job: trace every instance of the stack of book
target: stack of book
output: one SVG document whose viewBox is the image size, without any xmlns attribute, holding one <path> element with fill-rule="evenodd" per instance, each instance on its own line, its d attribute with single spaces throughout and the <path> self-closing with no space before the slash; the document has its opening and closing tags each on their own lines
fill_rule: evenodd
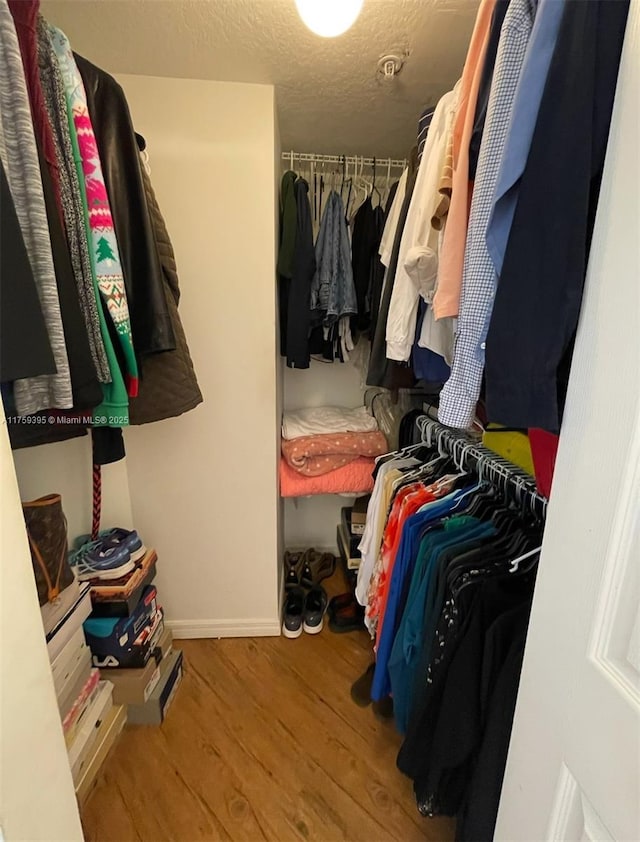
<svg viewBox="0 0 640 842">
<path fill-rule="evenodd" d="M 83 626 L 92 609 L 90 585 L 74 581 L 60 595 L 54 603 L 46 603 L 41 609 L 52 673 L 76 794 L 81 803 L 85 800 L 96 778 L 98 771 L 126 721 L 126 709 L 113 701 L 113 683 L 102 679 L 99 670 L 93 667 L 91 653 L 85 641 Z"/>
<path fill-rule="evenodd" d="M 113 685 L 113 699 L 116 704 L 126 706 L 128 722 L 135 724 L 161 724 L 182 678 L 182 651 L 173 650 L 171 631 L 164 625 L 164 614 L 153 582 L 156 573 L 157 555 L 154 549 L 149 549 L 132 572 L 118 580 L 94 580 L 89 583 L 92 613 L 83 623 L 85 638 L 91 652 L 93 666 L 99 669 L 101 678 Z"/>
</svg>

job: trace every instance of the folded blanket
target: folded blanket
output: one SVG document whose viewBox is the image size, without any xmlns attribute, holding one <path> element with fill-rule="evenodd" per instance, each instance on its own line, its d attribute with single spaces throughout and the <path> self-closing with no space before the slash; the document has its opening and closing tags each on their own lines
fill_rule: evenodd
<svg viewBox="0 0 640 842">
<path fill-rule="evenodd" d="M 282 424 L 282 438 L 288 440 L 304 436 L 348 432 L 369 432 L 378 430 L 377 420 L 371 416 L 365 406 L 361 406 L 354 409 L 339 407 L 321 406 L 291 411 L 284 413 Z"/>
<path fill-rule="evenodd" d="M 361 457 L 350 464 L 324 475 L 316 477 L 305 477 L 290 467 L 284 458 L 280 458 L 280 493 L 282 497 L 300 497 L 313 495 L 349 493 L 354 494 L 371 492 L 374 484 L 372 473 L 375 467 L 375 460 Z"/>
<path fill-rule="evenodd" d="M 388 448 L 386 439 L 380 431 L 374 432 L 352 432 L 305 436 L 282 442 L 282 453 L 289 466 L 305 476 L 319 476 L 330 472 L 351 463 L 361 456 L 371 458 L 384 454 Z"/>
</svg>

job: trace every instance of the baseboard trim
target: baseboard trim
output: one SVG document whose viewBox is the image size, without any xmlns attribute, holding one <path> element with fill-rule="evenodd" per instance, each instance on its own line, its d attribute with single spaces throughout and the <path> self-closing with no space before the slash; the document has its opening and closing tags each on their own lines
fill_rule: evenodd
<svg viewBox="0 0 640 842">
<path fill-rule="evenodd" d="M 280 635 L 280 623 L 276 620 L 179 620 L 166 622 L 176 639 L 220 638 L 231 637 L 247 637 L 276 636 Z"/>
</svg>

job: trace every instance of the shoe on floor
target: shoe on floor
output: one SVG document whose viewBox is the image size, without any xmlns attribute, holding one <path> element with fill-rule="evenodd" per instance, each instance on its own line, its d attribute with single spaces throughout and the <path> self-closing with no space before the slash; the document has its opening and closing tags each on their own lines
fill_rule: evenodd
<svg viewBox="0 0 640 842">
<path fill-rule="evenodd" d="M 353 701 L 360 707 L 365 707 L 372 703 L 371 692 L 375 667 L 375 662 L 372 662 L 367 668 L 365 672 L 355 681 L 351 687 L 350 694 Z"/>
<path fill-rule="evenodd" d="M 305 596 L 304 592 L 301 588 L 297 587 L 289 590 L 286 595 L 283 612 L 282 634 L 289 639 L 294 639 L 298 637 L 302 634 L 303 624 L 303 617 L 305 609 Z"/>
<path fill-rule="evenodd" d="M 302 570 L 300 579 L 301 583 L 304 587 L 311 588 L 318 584 L 323 580 L 331 576 L 335 571 L 336 563 L 336 559 L 334 555 L 328 552 L 322 553 L 311 548 L 304 553 Z"/>
<path fill-rule="evenodd" d="M 329 601 L 328 610 L 330 617 L 334 616 L 338 612 L 350 606 L 354 603 L 355 599 L 354 595 L 350 592 L 346 592 L 335 596 Z"/>
<path fill-rule="evenodd" d="M 300 586 L 300 570 L 303 553 L 298 553 L 286 551 L 284 555 L 285 579 L 285 590 L 291 590 Z"/>
<path fill-rule="evenodd" d="M 378 719 L 385 720 L 393 718 L 394 714 L 393 700 L 391 696 L 387 696 L 378 701 L 373 701 L 372 708 L 375 715 Z"/>
<path fill-rule="evenodd" d="M 81 581 L 87 581 L 93 579 L 109 580 L 118 579 L 126 575 L 135 569 L 135 565 L 127 548 L 123 545 L 115 544 L 101 540 L 97 540 L 86 544 L 70 553 L 68 559 L 70 564 L 75 571 L 77 578 Z"/>
<path fill-rule="evenodd" d="M 364 608 L 360 605 L 352 594 L 344 594 L 335 599 L 339 600 L 332 605 L 333 599 L 329 606 L 330 617 L 329 622 L 330 630 L 335 633 L 346 633 L 365 629 L 364 622 Z"/>
<path fill-rule="evenodd" d="M 310 588 L 305 600 L 303 629 L 307 634 L 317 634 L 322 631 L 323 625 L 323 620 L 327 607 L 328 600 L 326 592 L 320 585 Z"/>
<path fill-rule="evenodd" d="M 145 555 L 147 551 L 137 532 L 138 531 L 116 527 L 99 531 L 98 538 L 104 542 L 124 546 L 129 552 L 132 562 L 140 561 Z M 74 540 L 74 549 L 78 549 L 91 542 L 91 535 L 82 535 Z"/>
</svg>

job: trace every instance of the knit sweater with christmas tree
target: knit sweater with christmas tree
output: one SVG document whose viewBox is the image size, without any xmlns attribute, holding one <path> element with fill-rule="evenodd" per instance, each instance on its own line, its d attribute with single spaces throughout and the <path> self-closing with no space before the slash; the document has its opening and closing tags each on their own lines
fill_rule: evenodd
<svg viewBox="0 0 640 842">
<path fill-rule="evenodd" d="M 65 87 L 69 113 L 72 118 L 81 157 L 89 219 L 89 234 L 93 263 L 100 292 L 116 329 L 126 364 L 128 396 L 136 396 L 138 392 L 138 371 L 131 330 L 127 300 L 122 269 L 109 201 L 82 80 L 73 56 L 70 44 L 64 33 L 50 25 L 49 36 L 57 57 Z"/>
<path fill-rule="evenodd" d="M 96 275 L 95 258 L 93 251 L 89 247 L 88 252 L 95 299 L 98 305 L 97 309 L 100 330 L 107 358 L 110 375 L 109 381 L 101 384 L 103 392 L 103 401 L 93 412 L 93 426 L 101 426 L 121 427 L 129 425 L 129 400 L 127 390 L 104 313 L 104 308 L 100 304 L 100 292 Z M 70 109 L 67 114 L 69 138 L 71 143 L 72 157 L 80 182 L 83 182 L 83 173 L 82 160 L 72 115 Z M 79 194 L 83 224 L 86 232 L 89 231 L 89 216 L 85 191 L 80 189 Z"/>
</svg>

